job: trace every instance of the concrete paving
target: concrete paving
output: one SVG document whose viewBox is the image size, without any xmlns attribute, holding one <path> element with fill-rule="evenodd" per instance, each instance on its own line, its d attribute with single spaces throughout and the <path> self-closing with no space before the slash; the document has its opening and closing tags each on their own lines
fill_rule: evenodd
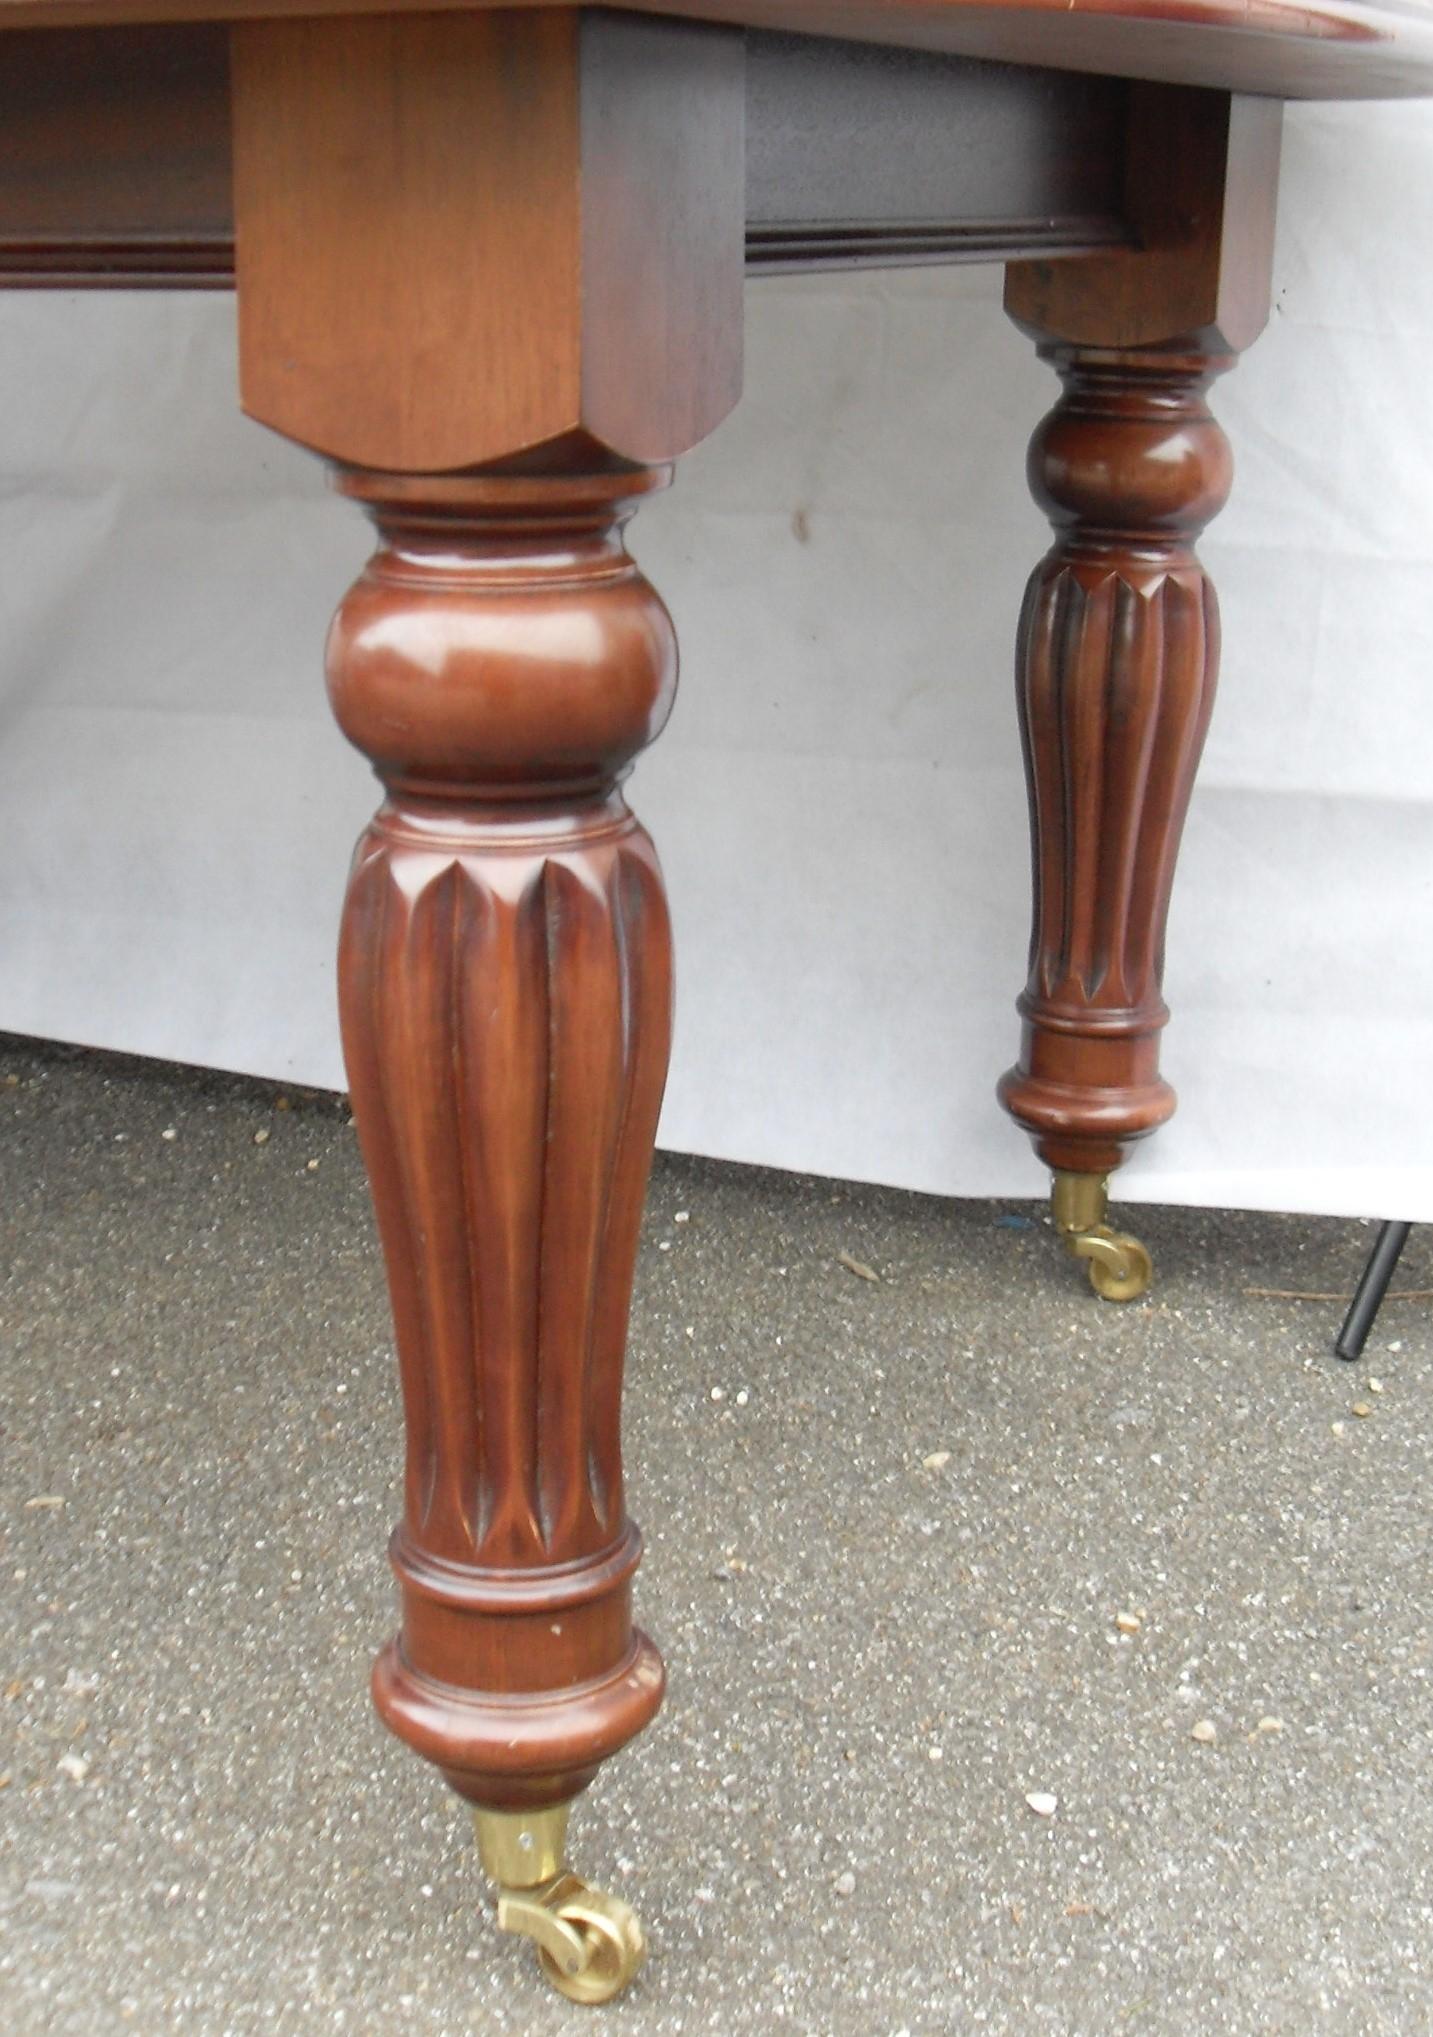
<svg viewBox="0 0 1433 2037">
<path fill-rule="evenodd" d="M 621 2006 L 579 2011 L 545 1991 L 527 1948 L 493 1933 L 462 1808 L 369 1712 L 366 1663 L 392 1622 L 384 1543 L 395 1506 L 400 1420 L 384 1296 L 353 1133 L 339 1104 L 235 1079 L 0 1039 L 0 2028 L 10 2037 L 522 2034 L 810 2033 L 810 2037 L 944 2037 L 944 2033 L 1418 2033 L 1433 2030 L 1433 1639 L 1429 1635 L 1433 1321 L 1427 1302 L 1391 1302 L 1359 1369 L 1331 1359 L 1338 1306 L 1248 1292 L 1347 1290 L 1372 1234 L 1349 1223 L 1159 1210 L 1139 1214 L 1159 1275 L 1152 1300 L 1123 1310 L 1096 1302 L 1034 1209 L 928 1198 L 667 1157 L 654 1175 L 634 1309 L 627 1426 L 630 1500 L 649 1537 L 639 1610 L 668 1657 L 672 1691 L 654 1730 L 606 1769 L 574 1819 L 575 1862 L 637 1903 L 653 1940 L 649 1966 Z M 1415 1232 L 1398 1286 L 1433 1288 L 1433 1233 Z"/>
</svg>

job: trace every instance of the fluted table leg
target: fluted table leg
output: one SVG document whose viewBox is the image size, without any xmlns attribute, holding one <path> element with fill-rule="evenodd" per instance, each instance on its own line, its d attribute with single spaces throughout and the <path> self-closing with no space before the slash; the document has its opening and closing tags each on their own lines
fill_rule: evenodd
<svg viewBox="0 0 1433 2037">
<path fill-rule="evenodd" d="M 332 462 L 338 488 L 372 514 L 379 548 L 335 617 L 326 667 L 337 720 L 378 772 L 386 796 L 353 861 L 340 947 L 344 1050 L 391 1290 L 408 1437 L 404 1511 L 391 1545 L 402 1623 L 372 1677 L 381 1717 L 474 1807 L 482 1862 L 498 1886 L 498 1923 L 532 1940 L 552 1984 L 584 2003 L 613 1996 L 641 1963 L 642 1936 L 630 1908 L 570 1874 L 563 1853 L 570 1802 L 659 1707 L 663 1665 L 630 1613 L 640 1540 L 624 1506 L 620 1410 L 629 1297 L 672 1022 L 670 936 L 657 857 L 619 789 L 631 761 L 665 722 L 677 677 L 672 622 L 622 541 L 627 515 L 736 402 L 741 364 L 744 66 L 741 36 L 718 27 L 560 8 L 243 22 L 233 32 L 236 245 L 242 387 L 249 412 Z"/>
<path fill-rule="evenodd" d="M 389 1274 L 407 1419 L 406 1507 L 391 1550 L 402 1594 L 403 1630 L 377 1661 L 373 1692 L 383 1719 L 474 1804 L 501 1814 L 555 1811 L 657 1711 L 664 1679 L 658 1651 L 631 1623 L 629 1596 L 641 1541 L 624 1508 L 619 1420 L 629 1295 L 671 1033 L 671 944 L 658 860 L 616 784 L 632 757 L 663 725 L 675 686 L 675 642 L 665 608 L 622 548 L 624 510 L 665 477 L 639 472 L 426 481 L 347 472 L 339 485 L 370 504 L 381 548 L 339 610 L 328 644 L 329 688 L 341 727 L 373 761 L 388 795 L 354 858 L 340 946 L 340 998 L 348 1076 Z"/>
<path fill-rule="evenodd" d="M 1159 1033 L 1169 1017 L 1161 991 L 1166 923 L 1179 840 L 1213 703 L 1218 656 L 1218 611 L 1214 590 L 1193 552 L 1193 539 L 1228 494 L 1228 445 L 1203 400 L 1208 383 L 1225 362 L 1204 356 L 1050 348 L 1066 392 L 1031 445 L 1031 485 L 1058 530 L 1057 544 L 1031 577 L 1019 634 L 1018 699 L 1031 814 L 1034 898 L 1029 981 L 1018 1003 L 1023 1025 L 1021 1060 L 1000 1083 L 1000 1098 L 1056 1174 L 1055 1217 L 1107 1299 L 1129 1299 L 1143 1291 L 1151 1269 L 1143 1246 L 1106 1226 L 1103 1183 L 1128 1148 L 1171 1116 L 1176 1096 L 1158 1070 Z"/>
<path fill-rule="evenodd" d="M 1193 545 L 1228 496 L 1230 449 L 1205 400 L 1211 382 L 1259 331 L 1267 312 L 1279 128 L 1276 105 L 1181 88 L 1136 87 L 1130 127 L 1130 199 L 1145 228 L 1145 246 L 1084 261 L 1014 265 L 1007 275 L 1006 307 L 1059 374 L 1064 392 L 1030 444 L 1030 487 L 1055 528 L 1056 543 L 1030 579 L 1018 636 L 1017 691 L 1032 835 L 1032 925 L 1019 1062 L 1001 1079 L 999 1097 L 1053 1171 L 1055 1225 L 1105 1298 L 1128 1301 L 1146 1290 L 1152 1269 L 1144 1245 L 1106 1223 L 1107 1178 L 1135 1143 L 1170 1118 L 1176 1095 L 1159 1070 L 1165 935 L 1178 847 L 1213 703 L 1219 651 L 1218 601 Z"/>
</svg>

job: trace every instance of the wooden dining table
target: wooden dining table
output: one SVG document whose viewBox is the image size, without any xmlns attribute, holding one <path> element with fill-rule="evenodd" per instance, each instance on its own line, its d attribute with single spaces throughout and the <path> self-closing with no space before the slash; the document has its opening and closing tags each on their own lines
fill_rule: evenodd
<svg viewBox="0 0 1433 2037">
<path fill-rule="evenodd" d="M 532 1939 L 551 1983 L 579 2002 L 610 1999 L 644 1957 L 634 1910 L 567 1866 L 568 1807 L 660 1706 L 664 1666 L 630 1610 L 641 1539 L 624 1506 L 619 1413 L 629 1296 L 672 1024 L 672 955 L 659 861 L 620 786 L 670 712 L 678 667 L 673 619 L 623 544 L 631 515 L 740 400 L 746 279 L 801 268 L 1003 262 L 1006 312 L 1063 387 L 1030 444 L 1029 481 L 1055 532 L 1016 625 L 1016 692 L 1031 805 L 1033 918 L 1018 1057 L 999 1093 L 1052 1171 L 1055 1223 L 1103 1296 L 1130 1299 L 1151 1277 L 1145 1248 L 1107 1222 L 1107 1177 L 1175 1104 L 1159 1072 L 1164 931 L 1180 833 L 1214 696 L 1219 612 L 1194 544 L 1230 491 L 1230 451 L 1206 398 L 1268 316 L 1283 100 L 1433 94 L 1433 4 L 1399 0 L 648 0 L 617 8 L 331 0 L 0 0 L 0 286 L 235 290 L 243 410 L 328 462 L 335 490 L 371 517 L 377 549 L 333 619 L 325 671 L 339 728 L 374 764 L 383 799 L 355 854 L 340 937 L 340 1014 L 346 1063 L 390 1284 L 407 1428 L 405 1507 L 391 1544 L 402 1622 L 372 1674 L 380 1716 L 471 1804 L 501 1927 Z"/>
</svg>

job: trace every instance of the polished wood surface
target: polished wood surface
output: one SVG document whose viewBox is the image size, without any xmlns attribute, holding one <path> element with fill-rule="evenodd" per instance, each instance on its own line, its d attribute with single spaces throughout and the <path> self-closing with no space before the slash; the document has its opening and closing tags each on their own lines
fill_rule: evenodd
<svg viewBox="0 0 1433 2037">
<path fill-rule="evenodd" d="M 1124 210 L 1123 165 L 1129 91 L 1125 82 L 816 37 L 747 32 L 746 155 L 748 268 L 1012 258 L 1022 253 L 1065 256 L 1133 238 Z"/>
<path fill-rule="evenodd" d="M 1173 87 L 1133 87 L 1123 166 L 1123 205 L 1135 245 L 1066 265 L 1037 260 L 1013 264 L 1007 271 L 1004 308 L 1036 340 L 1102 347 L 1164 346 L 1195 340 L 1212 352 L 1238 353 L 1255 340 L 1269 316 L 1282 120 L 1279 103 L 1243 95 L 1235 97 Z"/>
<path fill-rule="evenodd" d="M 704 438 L 735 403 L 740 387 L 743 256 L 743 80 L 740 38 L 723 30 L 570 10 L 243 24 L 233 31 L 234 177 L 242 402 L 252 416 L 323 454 L 374 468 L 433 471 L 475 466 L 576 434 L 632 461 L 667 460 Z"/>
<path fill-rule="evenodd" d="M 753 30 L 744 37 L 746 262 L 762 270 L 1077 254 L 1133 240 L 1122 196 L 1128 87 L 1121 81 Z M 30 31 L 9 36 L 0 65 L 0 283 L 7 287 L 227 287 L 233 281 L 229 27 L 218 22 Z M 491 26 L 468 39 L 493 46 Z"/>
<path fill-rule="evenodd" d="M 340 726 L 373 763 L 387 796 L 353 866 L 339 959 L 344 1051 L 389 1274 L 409 1436 L 405 1510 L 391 1550 L 402 1593 L 402 1631 L 373 1674 L 380 1714 L 466 1797 L 488 1808 L 552 1805 L 570 1796 L 656 1711 L 663 1685 L 657 1652 L 631 1625 L 630 1588 L 640 1544 L 624 1508 L 620 1447 L 621 1374 L 638 1227 L 668 1054 L 672 962 L 660 871 L 617 783 L 666 718 L 677 673 L 673 625 L 620 539 L 629 507 L 667 477 L 665 462 L 715 425 L 739 394 L 743 249 L 741 44 L 729 31 L 572 11 L 254 23 L 234 30 L 235 211 L 241 391 L 250 414 L 338 463 L 337 486 L 372 511 L 380 550 L 339 610 L 328 644 L 329 690 Z"/>
<path fill-rule="evenodd" d="M 1033 914 L 1020 1061 L 1000 1082 L 1000 1097 L 1052 1168 L 1102 1176 L 1174 1111 L 1174 1092 L 1158 1073 L 1165 933 L 1178 847 L 1213 702 L 1219 649 L 1218 603 L 1193 542 L 1227 497 L 1233 475 L 1228 443 L 1204 401 L 1211 382 L 1261 330 L 1269 305 L 1280 116 L 1278 103 L 1150 86 L 1135 112 L 1140 144 L 1130 155 L 1146 245 L 1072 266 L 1023 264 L 1008 271 L 1006 306 L 1062 378 L 1063 396 L 1033 437 L 1029 460 L 1030 487 L 1056 529 L 1056 544 L 1029 581 L 1019 632 L 1017 692 L 1031 813 Z"/>
<path fill-rule="evenodd" d="M 691 11 L 708 18 L 955 53 L 992 61 L 1047 65 L 1087 72 L 1289 97 L 1335 98 L 1416 95 L 1433 90 L 1433 14 L 1420 7 L 1368 7 L 1325 0 L 1136 0 L 690 0 Z M 666 0 L 632 0 L 660 12 Z"/>
<path fill-rule="evenodd" d="M 1158 1072 L 1159 1033 L 1169 1016 L 1161 994 L 1165 930 L 1178 843 L 1214 698 L 1219 636 L 1215 595 L 1192 549 L 1194 537 L 1226 498 L 1232 472 L 1227 443 L 1203 400 L 1211 379 L 1225 363 L 1216 357 L 1055 347 L 1044 352 L 1061 373 L 1065 394 L 1037 435 L 1031 455 L 1031 486 L 1058 531 L 1057 544 L 1031 580 L 1019 631 L 1019 709 L 1031 808 L 1034 907 L 1029 981 L 1019 1003 L 1024 1024 L 1021 1063 L 1002 1080 L 1000 1096 L 1051 1168 L 1103 1174 L 1120 1164 L 1129 1143 L 1168 1119 L 1176 1099 Z"/>
<path fill-rule="evenodd" d="M 1367 6 L 1358 0 L 631 0 L 640 11 L 967 55 L 978 58 L 1298 97 L 1377 97 L 1433 92 L 1433 13 L 1418 0 Z M 55 0 L 0 0 L 0 28 L 167 21 L 473 11 L 469 0 L 300 0 Z M 516 11 L 535 11 L 563 0 L 526 0 Z"/>
<path fill-rule="evenodd" d="M 1060 376 L 1064 392 L 1032 443 L 1029 478 L 1056 536 L 1030 583 L 1020 630 L 1019 699 L 1034 835 L 1033 921 L 1021 1057 L 1001 1093 L 1046 1160 L 1086 1189 L 1173 1108 L 1158 1062 L 1165 926 L 1179 838 L 1216 684 L 1218 608 L 1193 543 L 1228 491 L 1231 461 L 1206 391 L 1268 315 L 1281 95 L 1433 92 L 1433 12 L 1286 0 L 693 0 L 618 11 L 275 0 L 0 0 L 0 69 L 0 282 L 236 282 L 242 398 L 252 417 L 334 462 L 337 487 L 372 514 L 379 549 L 336 615 L 326 662 L 335 715 L 385 787 L 349 880 L 339 964 L 344 1047 L 391 1289 L 408 1436 L 403 1518 L 391 1543 L 403 1623 L 373 1672 L 383 1719 L 485 1812 L 559 1806 L 654 1715 L 664 1675 L 629 1603 L 641 1543 L 625 1509 L 619 1421 L 628 1306 L 671 1027 L 671 942 L 657 859 L 619 790 L 629 763 L 665 722 L 677 673 L 672 621 L 623 547 L 626 515 L 738 400 L 744 264 L 1009 256 L 1006 308 Z"/>
<path fill-rule="evenodd" d="M 137 24 L 126 28 L 12 33 L 0 47 L 0 286 L 21 281 L 49 287 L 156 280 L 184 288 L 223 285 L 233 275 L 228 30 L 215 24 L 176 29 Z"/>
<path fill-rule="evenodd" d="M 383 1719 L 474 1801 L 497 1806 L 566 1799 L 653 1715 L 663 1691 L 659 1656 L 631 1624 L 629 1594 L 641 1543 L 624 1507 L 620 1439 L 621 1385 L 629 1300 L 644 1194 L 669 1054 L 671 944 L 660 872 L 650 843 L 617 791 L 618 776 L 667 719 L 676 680 L 675 638 L 665 608 L 622 548 L 621 524 L 631 503 L 665 478 L 653 472 L 418 481 L 348 472 L 338 485 L 371 506 L 381 547 L 337 614 L 328 645 L 329 690 L 340 727 L 373 762 L 388 794 L 354 861 L 340 944 L 340 994 L 346 1067 L 390 1278 L 408 1434 L 404 1517 L 391 1549 L 404 1600 L 402 1636 L 378 1661 L 374 1691 Z"/>
</svg>

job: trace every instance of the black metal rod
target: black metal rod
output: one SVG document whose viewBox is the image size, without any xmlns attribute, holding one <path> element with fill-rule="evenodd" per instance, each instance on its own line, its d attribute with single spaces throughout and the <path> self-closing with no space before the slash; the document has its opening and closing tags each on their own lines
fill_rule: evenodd
<svg viewBox="0 0 1433 2037">
<path fill-rule="evenodd" d="M 1382 1224 L 1352 1300 L 1335 1346 L 1338 1358 L 1353 1362 L 1360 1357 L 1410 1232 L 1412 1223 L 1389 1220 Z"/>
</svg>

